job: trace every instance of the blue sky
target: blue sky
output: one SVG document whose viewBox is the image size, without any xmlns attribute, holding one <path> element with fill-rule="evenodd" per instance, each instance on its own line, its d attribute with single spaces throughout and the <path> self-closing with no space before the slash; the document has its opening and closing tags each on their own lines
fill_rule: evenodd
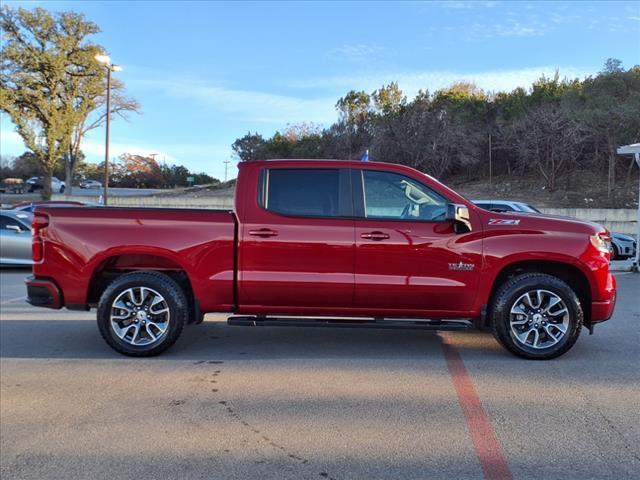
<svg viewBox="0 0 640 480">
<path fill-rule="evenodd" d="M 132 116 L 129 122 L 118 120 L 112 123 L 112 150 L 115 156 L 122 153 L 159 153 L 159 158 L 222 178 L 224 170 L 223 160 L 232 159 L 231 142 L 248 131 L 257 131 L 267 136 L 292 124 L 309 121 L 327 126 L 337 118 L 334 106 L 337 99 L 351 88 L 370 91 L 395 79 L 410 98 L 420 89 L 436 90 L 461 79 L 471 80 L 486 90 L 505 90 L 528 85 L 543 73 L 551 75 L 557 67 L 563 76 L 582 77 L 599 72 L 608 56 L 621 59 L 626 67 L 640 63 L 640 2 L 464 2 L 283 2 L 227 3 L 154 1 L 3 2 L 28 7 L 41 6 L 54 11 L 75 10 L 99 24 L 103 32 L 95 38 L 125 70 L 116 74 L 126 83 L 129 93 L 141 102 L 143 114 Z M 25 149 L 7 117 L 1 117 L 2 155 L 18 155 Z M 103 150 L 103 130 L 93 132 L 85 141 L 84 150 L 89 161 L 100 161 Z"/>
</svg>

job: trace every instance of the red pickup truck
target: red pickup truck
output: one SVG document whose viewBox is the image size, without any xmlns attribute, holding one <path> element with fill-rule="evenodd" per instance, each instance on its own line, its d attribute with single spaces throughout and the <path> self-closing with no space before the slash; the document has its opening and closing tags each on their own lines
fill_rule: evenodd
<svg viewBox="0 0 640 480">
<path fill-rule="evenodd" d="M 616 298 L 616 283 L 609 271 L 608 232 L 601 226 L 572 219 L 529 213 L 499 213 L 483 210 L 433 178 L 405 166 L 384 163 L 320 160 L 276 160 L 240 163 L 234 211 L 131 208 L 36 208 L 33 220 L 33 276 L 27 279 L 28 299 L 33 306 L 87 310 L 96 306 L 98 327 L 106 342 L 117 351 L 131 356 L 150 356 L 164 351 L 177 340 L 185 324 L 201 322 L 206 312 L 229 312 L 231 325 L 258 326 L 265 325 L 447 329 L 475 328 L 491 330 L 501 344 L 516 355 L 532 359 L 549 359 L 563 354 L 574 345 L 583 325 L 591 331 L 595 324 L 611 318 Z"/>
</svg>

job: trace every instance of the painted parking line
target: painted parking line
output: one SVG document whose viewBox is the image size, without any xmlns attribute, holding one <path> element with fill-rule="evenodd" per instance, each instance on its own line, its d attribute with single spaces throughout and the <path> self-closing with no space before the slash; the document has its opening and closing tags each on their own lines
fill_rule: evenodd
<svg viewBox="0 0 640 480">
<path fill-rule="evenodd" d="M 506 458 L 488 417 L 483 407 L 477 392 L 460 354 L 452 341 L 451 335 L 446 333 L 440 333 L 444 355 L 449 369 L 458 398 L 459 403 L 463 411 L 469 432 L 484 475 L 485 480 L 512 480 L 513 476 L 510 472 Z"/>
<path fill-rule="evenodd" d="M 26 296 L 21 296 L 19 297 L 18 297 L 6 300 L 0 302 L 0 305 L 4 305 L 19 302 L 17 301 L 22 301 L 26 300 Z"/>
</svg>

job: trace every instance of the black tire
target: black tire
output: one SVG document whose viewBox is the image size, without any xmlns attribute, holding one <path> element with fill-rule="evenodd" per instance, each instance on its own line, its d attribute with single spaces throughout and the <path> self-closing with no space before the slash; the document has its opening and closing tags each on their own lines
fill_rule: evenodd
<svg viewBox="0 0 640 480">
<path fill-rule="evenodd" d="M 558 278 L 550 275 L 538 273 L 526 273 L 511 278 L 498 288 L 491 305 L 489 315 L 494 336 L 501 345 L 517 356 L 528 359 L 541 360 L 553 359 L 566 353 L 576 342 L 581 330 L 584 316 L 582 307 L 578 297 L 570 286 Z M 550 292 L 562 300 L 568 312 L 565 317 L 568 324 L 565 332 L 555 344 L 544 347 L 535 348 L 528 345 L 526 341 L 532 337 L 526 335 L 524 344 L 514 335 L 511 325 L 511 310 L 519 299 L 528 292 L 533 292 L 539 290 Z M 538 330 L 540 337 L 546 339 L 550 342 L 555 341 L 544 332 L 542 325 Z M 524 314 L 520 317 L 529 319 L 529 325 L 522 325 L 523 331 L 533 327 L 531 317 Z M 558 335 L 558 330 L 554 329 L 550 333 Z M 552 328 L 551 322 L 545 324 Z M 533 336 L 533 340 L 539 337 Z"/>
<path fill-rule="evenodd" d="M 620 255 L 618 249 L 614 243 L 612 246 L 611 244 L 612 249 L 611 254 L 611 260 L 619 260 L 623 259 Z"/>
<path fill-rule="evenodd" d="M 141 271 L 124 274 L 115 279 L 104 291 L 99 302 L 97 314 L 97 322 L 100 333 L 108 345 L 118 352 L 129 356 L 140 357 L 147 357 L 157 355 L 165 351 L 175 343 L 181 334 L 189 314 L 189 307 L 186 295 L 180 285 L 167 275 L 156 272 Z M 119 337 L 112 326 L 111 319 L 112 307 L 118 296 L 127 290 L 135 287 L 142 287 L 153 290 L 161 295 L 166 304 L 169 313 L 168 326 L 163 334 L 155 341 L 146 345 L 135 345 Z"/>
</svg>

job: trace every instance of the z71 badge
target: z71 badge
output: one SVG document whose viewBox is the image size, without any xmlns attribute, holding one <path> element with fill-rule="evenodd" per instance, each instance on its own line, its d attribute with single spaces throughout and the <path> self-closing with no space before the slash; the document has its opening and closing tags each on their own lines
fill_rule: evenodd
<svg viewBox="0 0 640 480">
<path fill-rule="evenodd" d="M 517 225 L 521 222 L 520 221 L 519 219 L 490 219 L 488 223 L 490 225 Z"/>
</svg>

